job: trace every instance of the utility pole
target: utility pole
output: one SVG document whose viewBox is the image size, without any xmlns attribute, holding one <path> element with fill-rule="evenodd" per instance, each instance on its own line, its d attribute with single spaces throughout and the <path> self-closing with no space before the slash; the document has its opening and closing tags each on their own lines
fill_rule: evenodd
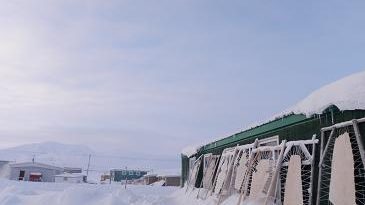
<svg viewBox="0 0 365 205">
<path fill-rule="evenodd" d="M 89 154 L 88 160 L 87 173 L 87 179 L 88 177 L 90 166 L 91 154 Z"/>
<path fill-rule="evenodd" d="M 126 165 L 125 169 L 126 173 L 125 178 L 125 189 L 127 189 L 128 175 L 128 169 Z"/>
</svg>

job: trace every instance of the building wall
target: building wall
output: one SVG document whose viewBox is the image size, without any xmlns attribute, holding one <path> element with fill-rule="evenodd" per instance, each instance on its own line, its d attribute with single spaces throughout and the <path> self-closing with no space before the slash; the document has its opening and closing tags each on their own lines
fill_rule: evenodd
<svg viewBox="0 0 365 205">
<path fill-rule="evenodd" d="M 63 172 L 59 170 L 49 169 L 37 167 L 22 167 L 24 168 L 16 167 L 11 167 L 10 175 L 10 179 L 13 180 L 18 180 L 21 169 L 25 171 L 25 176 L 24 181 L 29 181 L 30 172 L 31 173 L 42 173 L 42 181 L 45 182 L 54 182 L 55 180 L 55 175 L 58 175 L 63 173 Z"/>
<path fill-rule="evenodd" d="M 68 167 L 64 167 L 64 172 L 67 173 L 73 174 L 78 173 L 82 173 L 82 168 L 76 168 Z"/>
<path fill-rule="evenodd" d="M 163 177 L 163 180 L 165 180 L 165 186 L 180 186 L 181 177 L 177 176 L 173 176 L 169 177 Z"/>
<path fill-rule="evenodd" d="M 113 170 L 112 169 L 111 174 L 112 181 L 119 182 L 126 180 L 131 180 L 138 179 L 142 177 L 148 173 L 146 171 L 132 170 L 126 170 L 128 171 L 122 170 Z"/>
<path fill-rule="evenodd" d="M 158 180 L 157 176 L 147 176 L 145 177 L 144 178 L 144 183 L 145 185 L 149 185 L 157 181 L 158 181 Z"/>
<path fill-rule="evenodd" d="M 58 183 L 82 183 L 83 181 L 83 176 L 77 177 L 68 177 L 56 176 L 55 178 L 55 182 Z"/>
<path fill-rule="evenodd" d="M 4 178 L 9 179 L 10 175 L 10 168 L 9 163 L 11 162 L 7 161 L 0 161 L 0 178 Z"/>
</svg>

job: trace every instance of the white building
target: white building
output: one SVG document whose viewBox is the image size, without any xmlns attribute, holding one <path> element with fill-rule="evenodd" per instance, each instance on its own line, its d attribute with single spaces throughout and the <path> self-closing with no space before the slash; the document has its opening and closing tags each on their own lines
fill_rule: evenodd
<svg viewBox="0 0 365 205">
<path fill-rule="evenodd" d="M 18 163 L 10 164 L 10 180 L 33 181 L 50 182 L 54 182 L 55 180 L 55 175 L 57 175 L 63 173 L 64 169 L 60 167 L 50 165 L 41 163 L 33 162 L 25 162 L 21 163 Z"/>
<path fill-rule="evenodd" d="M 63 173 L 65 174 L 60 174 L 55 176 L 55 182 L 58 183 L 82 183 L 86 182 L 86 176 L 82 174 L 78 173 L 71 174 L 69 173 Z"/>
</svg>

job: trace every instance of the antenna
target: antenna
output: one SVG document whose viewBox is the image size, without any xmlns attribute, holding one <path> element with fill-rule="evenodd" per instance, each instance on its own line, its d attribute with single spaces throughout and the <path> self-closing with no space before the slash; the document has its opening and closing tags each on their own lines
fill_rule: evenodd
<svg viewBox="0 0 365 205">
<path fill-rule="evenodd" d="M 87 171 L 87 177 L 88 177 L 90 165 L 91 154 L 89 154 L 88 162 Z"/>
</svg>

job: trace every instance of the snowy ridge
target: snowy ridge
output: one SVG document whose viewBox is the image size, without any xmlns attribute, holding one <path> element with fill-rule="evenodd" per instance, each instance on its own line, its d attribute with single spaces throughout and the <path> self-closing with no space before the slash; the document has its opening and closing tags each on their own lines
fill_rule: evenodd
<svg viewBox="0 0 365 205">
<path fill-rule="evenodd" d="M 32 161 L 33 156 L 36 162 L 38 162 L 60 167 L 67 166 L 74 167 L 85 166 L 87 159 L 89 154 L 96 154 L 93 150 L 88 147 L 84 145 L 65 144 L 54 142 L 46 142 L 42 143 L 38 143 L 28 144 L 10 148 L 0 150 L 0 160 L 6 160 L 18 163 L 21 162 L 28 162 Z"/>
<path fill-rule="evenodd" d="M 174 205 L 174 199 L 168 196 L 178 188 L 175 187 L 145 186 L 128 186 L 126 190 L 125 188 L 119 184 L 113 185 L 101 185 L 79 184 L 51 183 L 27 183 L 0 179 L 0 204 L 3 205 L 81 205 L 85 204 L 92 205 L 157 205 Z"/>
<path fill-rule="evenodd" d="M 341 110 L 346 110 L 365 109 L 365 71 L 359 73 L 353 74 L 325 86 L 313 92 L 307 97 L 294 106 L 290 108 L 283 112 L 280 116 L 287 115 L 291 113 L 298 114 L 305 114 L 306 116 L 310 116 L 314 114 L 321 114 L 325 109 L 331 105 L 335 105 Z"/>
</svg>

